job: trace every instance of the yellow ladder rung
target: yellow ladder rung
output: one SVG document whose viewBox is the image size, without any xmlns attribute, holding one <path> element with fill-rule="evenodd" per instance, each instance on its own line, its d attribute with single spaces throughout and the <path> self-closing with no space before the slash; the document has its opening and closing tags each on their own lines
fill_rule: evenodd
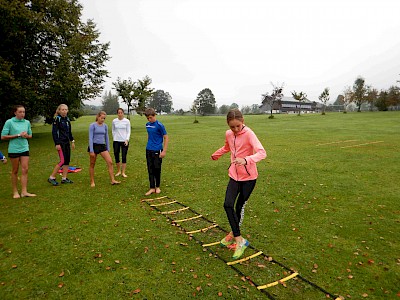
<svg viewBox="0 0 400 300">
<path fill-rule="evenodd" d="M 161 203 L 159 204 L 153 204 L 149 206 L 154 207 L 155 207 L 167 205 L 172 204 L 177 202 L 175 199 L 174 201 Z"/>
<path fill-rule="evenodd" d="M 174 223 L 183 222 L 199 218 L 203 217 L 201 216 L 203 215 L 199 215 L 189 218 L 178 220 L 173 220 Z"/>
<path fill-rule="evenodd" d="M 263 289 L 273 286 L 277 285 L 281 282 L 284 282 L 293 278 L 297 276 L 299 274 L 296 272 L 280 280 L 261 286 L 258 286 L 257 289 Z"/>
<path fill-rule="evenodd" d="M 178 209 L 176 210 L 161 212 L 161 214 L 167 214 L 183 211 L 189 209 L 189 207 L 185 207 L 185 208 Z"/>
<path fill-rule="evenodd" d="M 168 198 L 168 196 L 162 196 L 162 197 L 147 199 L 145 198 L 140 201 L 145 202 L 146 202 L 158 200 L 166 198 Z"/>
<path fill-rule="evenodd" d="M 218 225 L 219 224 L 215 224 L 213 225 L 212 225 L 208 227 L 201 229 L 188 232 L 185 233 L 190 234 L 201 232 L 205 232 L 210 229 L 213 228 L 217 227 Z"/>
<path fill-rule="evenodd" d="M 220 241 L 216 242 L 215 242 L 207 244 L 204 244 L 201 246 L 206 247 L 220 244 Z"/>
<path fill-rule="evenodd" d="M 246 261 L 257 256 L 261 255 L 264 252 L 260 251 L 254 254 L 249 256 L 242 259 L 229 262 L 227 262 L 227 265 L 233 265 L 241 262 Z"/>
</svg>

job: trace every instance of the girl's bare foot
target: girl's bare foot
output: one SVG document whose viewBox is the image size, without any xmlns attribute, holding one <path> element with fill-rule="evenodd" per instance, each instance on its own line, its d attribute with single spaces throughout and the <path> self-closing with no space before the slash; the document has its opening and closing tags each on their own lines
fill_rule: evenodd
<svg viewBox="0 0 400 300">
<path fill-rule="evenodd" d="M 16 199 L 21 198 L 20 194 L 18 193 L 14 193 L 13 198 Z"/>
<path fill-rule="evenodd" d="M 93 187 L 95 187 L 95 183 L 93 181 L 90 186 Z"/>
<path fill-rule="evenodd" d="M 124 173 L 122 173 L 122 177 L 127 178 L 128 176 Z"/>
<path fill-rule="evenodd" d="M 122 174 L 119 172 L 114 175 L 116 176 L 120 176 Z"/>
<path fill-rule="evenodd" d="M 24 194 L 21 193 L 21 197 L 36 197 L 37 195 L 32 193 L 28 193 L 28 192 Z"/>
<path fill-rule="evenodd" d="M 155 190 L 156 195 L 157 194 L 160 194 L 161 192 L 160 188 L 157 187 Z"/>
<path fill-rule="evenodd" d="M 145 193 L 146 196 L 151 195 L 153 193 L 155 193 L 155 189 L 150 189 L 149 191 Z"/>
<path fill-rule="evenodd" d="M 116 185 L 122 183 L 119 181 L 113 181 L 112 180 L 111 185 Z"/>
</svg>

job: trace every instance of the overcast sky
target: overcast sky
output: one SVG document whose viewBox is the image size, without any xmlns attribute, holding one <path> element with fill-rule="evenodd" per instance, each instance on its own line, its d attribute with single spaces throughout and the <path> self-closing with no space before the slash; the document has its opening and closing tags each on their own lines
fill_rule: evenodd
<svg viewBox="0 0 400 300">
<path fill-rule="evenodd" d="M 331 102 L 348 86 L 352 85 L 358 76 L 365 77 L 366 83 L 378 89 L 386 89 L 400 80 L 400 0 L 181 0 L 79 0 L 84 7 L 82 20 L 93 19 L 101 33 L 101 42 L 111 42 L 109 54 L 111 58 L 106 66 L 110 73 L 104 89 L 115 91 L 112 84 L 117 78 L 137 80 L 147 75 L 153 80 L 152 87 L 170 93 L 174 108 L 188 110 L 201 89 L 208 88 L 213 92 L 218 106 L 235 102 L 241 106 L 261 103 L 261 94 L 272 91 L 272 84 L 284 84 L 284 96 L 290 96 L 292 91 L 305 92 L 310 100 L 317 101 L 325 86 L 330 88 Z"/>
</svg>

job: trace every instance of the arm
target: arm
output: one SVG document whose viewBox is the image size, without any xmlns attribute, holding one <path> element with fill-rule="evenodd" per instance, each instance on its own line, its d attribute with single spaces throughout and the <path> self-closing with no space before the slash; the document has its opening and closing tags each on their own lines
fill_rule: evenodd
<svg viewBox="0 0 400 300">
<path fill-rule="evenodd" d="M 224 146 L 215 151 L 211 156 L 212 161 L 213 160 L 217 160 L 224 154 L 229 152 L 230 150 L 229 144 L 228 142 L 227 133 L 225 137 L 225 142 Z"/>
<path fill-rule="evenodd" d="M 92 123 L 89 127 L 89 149 L 90 153 L 94 153 L 93 146 L 93 140 L 94 130 L 94 126 Z"/>
<path fill-rule="evenodd" d="M 75 141 L 72 134 L 72 129 L 70 120 L 68 120 L 69 126 L 69 141 L 70 141 L 72 145 L 72 148 L 74 151 L 75 147 Z"/>
<path fill-rule="evenodd" d="M 129 120 L 127 119 L 126 125 L 127 127 L 127 133 L 126 142 L 126 146 L 129 142 L 131 133 L 131 125 Z"/>
<path fill-rule="evenodd" d="M 17 138 L 18 138 L 22 135 L 19 133 L 20 134 L 16 134 L 10 135 L 10 122 L 11 121 L 7 120 L 4 125 L 3 129 L 1 133 L 1 139 L 4 140 L 11 140 Z"/>
<path fill-rule="evenodd" d="M 254 151 L 254 154 L 252 155 L 246 156 L 244 159 L 246 160 L 246 164 L 252 163 L 256 163 L 266 158 L 267 156 L 266 152 L 264 148 L 261 143 L 257 137 L 254 133 L 252 133 L 249 141 Z"/>
<path fill-rule="evenodd" d="M 55 146 L 60 145 L 59 136 L 59 119 L 56 115 L 56 117 L 54 117 L 52 125 L 52 135 Z"/>
<path fill-rule="evenodd" d="M 161 158 L 165 157 L 166 153 L 168 147 L 169 139 L 168 135 L 164 135 L 163 138 L 163 150 L 160 154 L 160 158 Z"/>
</svg>

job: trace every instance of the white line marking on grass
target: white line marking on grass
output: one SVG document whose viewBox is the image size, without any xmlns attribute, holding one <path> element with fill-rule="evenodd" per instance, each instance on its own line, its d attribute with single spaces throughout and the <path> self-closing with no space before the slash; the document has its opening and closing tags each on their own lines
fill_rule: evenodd
<svg viewBox="0 0 400 300">
<path fill-rule="evenodd" d="M 318 144 L 315 146 L 319 146 L 328 145 L 341 143 L 352 142 L 358 141 L 356 140 L 347 140 L 343 141 L 338 141 L 326 143 Z"/>
<path fill-rule="evenodd" d="M 345 148 L 358 147 L 368 145 L 380 143 L 385 142 L 383 141 L 375 141 L 373 142 L 372 142 L 360 144 L 348 146 L 344 146 L 340 148 L 342 149 Z"/>
</svg>

